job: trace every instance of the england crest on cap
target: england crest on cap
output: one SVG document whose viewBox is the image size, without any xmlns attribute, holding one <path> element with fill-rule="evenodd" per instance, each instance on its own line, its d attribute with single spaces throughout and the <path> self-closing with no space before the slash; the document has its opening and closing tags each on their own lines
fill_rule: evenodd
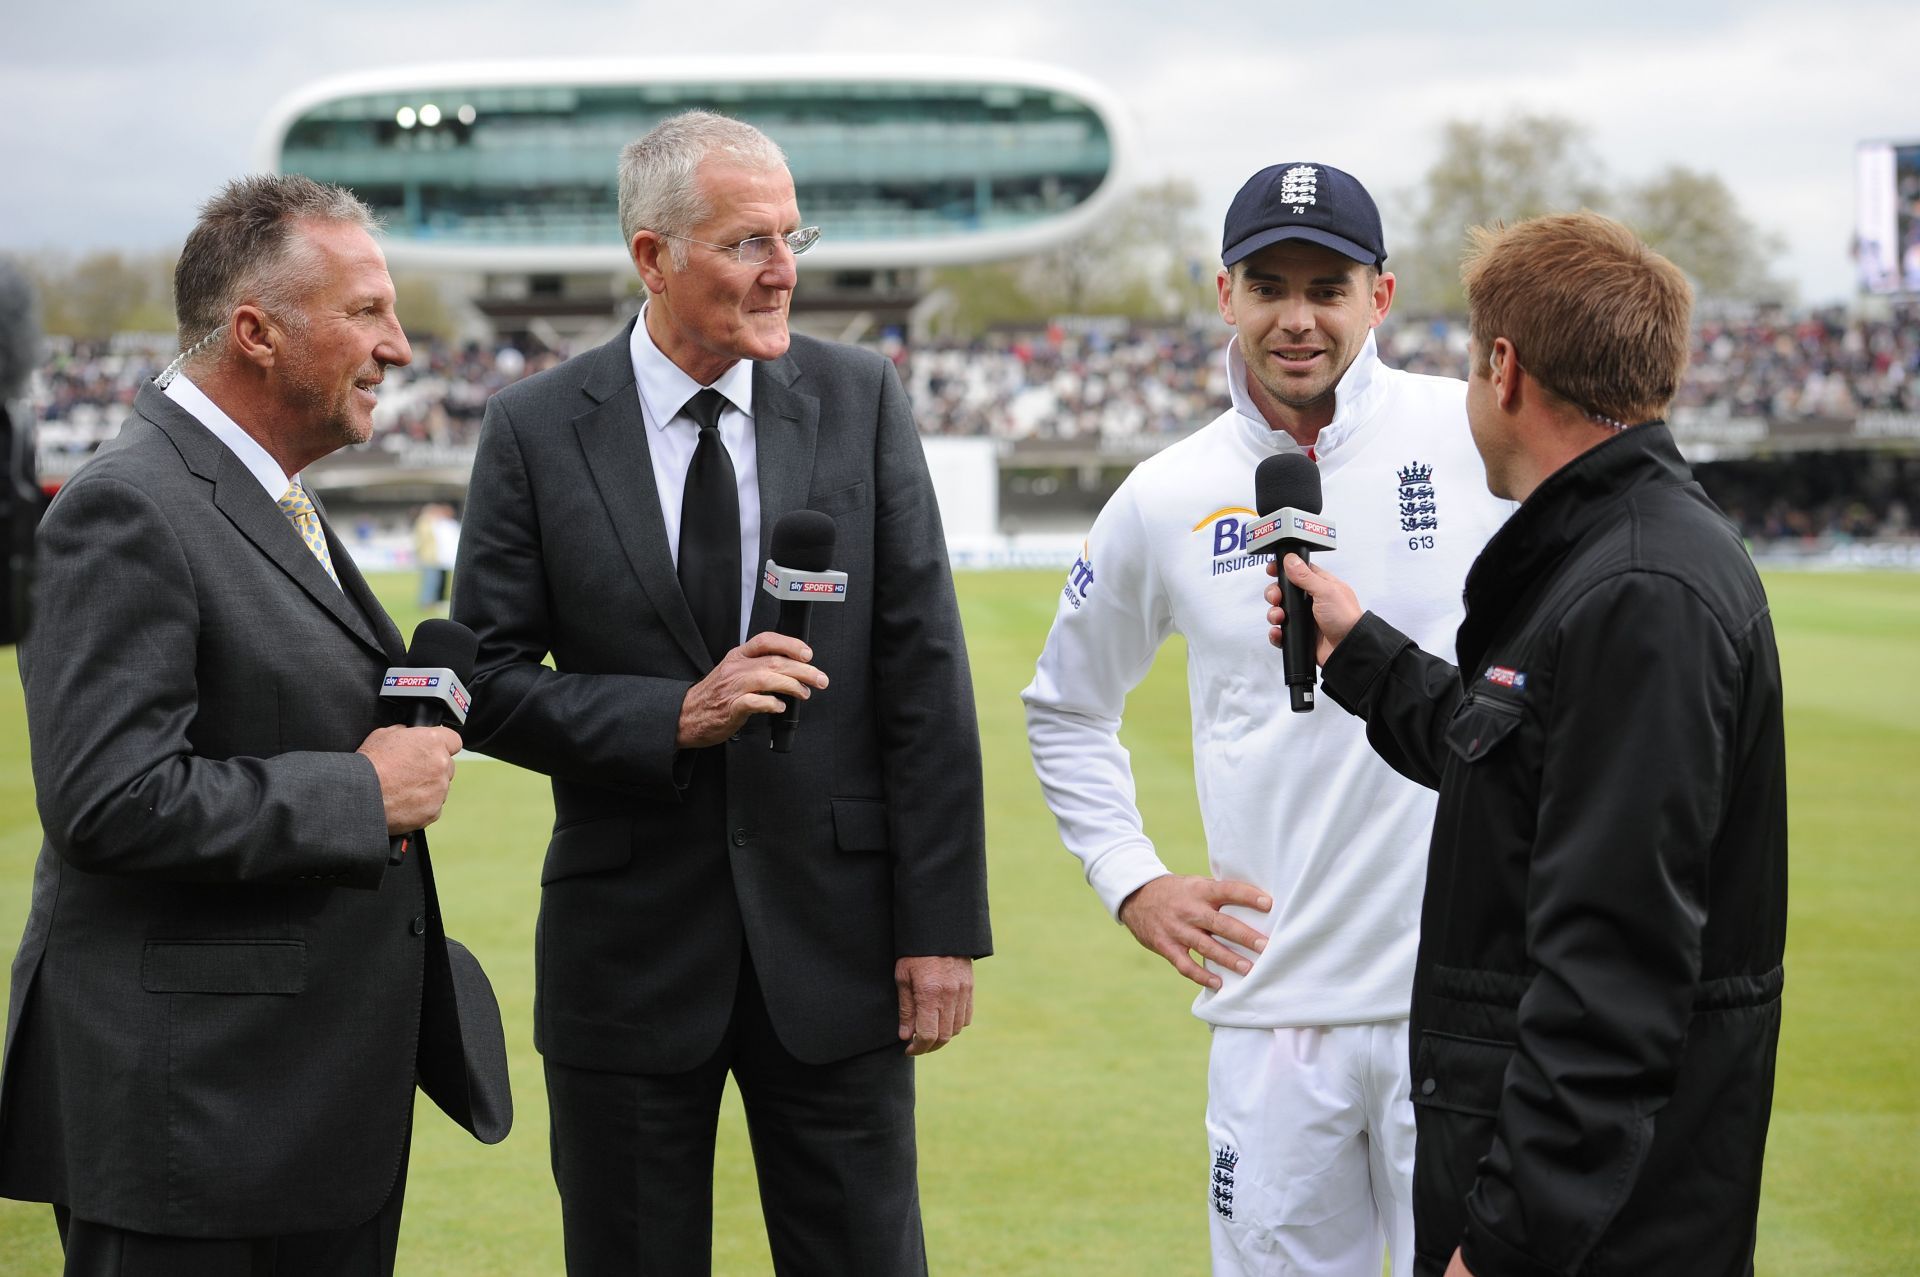
<svg viewBox="0 0 1920 1277">
<path fill-rule="evenodd" d="M 1296 215 L 1304 211 L 1304 206 L 1316 203 L 1317 183 L 1317 168 L 1302 164 L 1290 168 L 1283 172 L 1279 197 L 1281 202 L 1295 206 Z"/>
</svg>

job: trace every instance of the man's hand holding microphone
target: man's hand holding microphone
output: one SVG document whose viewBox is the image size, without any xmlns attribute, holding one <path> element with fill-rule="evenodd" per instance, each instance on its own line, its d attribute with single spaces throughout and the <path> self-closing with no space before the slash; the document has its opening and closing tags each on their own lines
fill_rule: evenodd
<svg viewBox="0 0 1920 1277">
<path fill-rule="evenodd" d="M 1265 588 L 1265 597 L 1268 604 L 1269 641 L 1276 647 L 1282 647 L 1286 615 L 1282 602 L 1282 588 L 1277 579 L 1282 571 L 1286 579 L 1311 599 L 1312 617 L 1318 632 L 1314 655 L 1315 664 L 1324 667 L 1337 644 L 1344 639 L 1365 613 L 1352 588 L 1339 578 L 1292 553 L 1277 561 L 1270 561 L 1264 570 L 1277 580 Z"/>
<path fill-rule="evenodd" d="M 776 629 L 757 632 L 731 651 L 685 694 L 675 744 L 685 750 L 719 745 L 741 730 L 754 714 L 775 715 L 770 742 L 775 752 L 791 752 L 800 703 L 828 686 L 828 676 L 812 664 L 813 650 L 807 641 L 812 607 L 824 603 L 844 603 L 846 596 L 846 575 L 830 569 L 837 533 L 831 517 L 814 510 L 795 510 L 780 516 L 770 534 L 770 556 L 762 575 L 762 590 L 780 600 Z"/>
<path fill-rule="evenodd" d="M 478 640 L 466 626 L 437 617 L 420 623 L 403 665 L 387 669 L 380 695 L 407 723 L 375 729 L 356 750 L 372 762 L 379 779 L 388 832 L 394 839 L 392 862 L 397 863 L 407 847 L 406 836 L 438 820 L 455 773 L 454 757 L 464 745 L 456 726 L 465 724 L 468 706 L 467 683 L 471 680 Z"/>
<path fill-rule="evenodd" d="M 355 751 L 369 758 L 378 774 L 388 834 L 401 835 L 427 827 L 439 818 L 455 772 L 454 756 L 463 747 L 460 734 L 444 726 L 415 727 L 392 725 L 374 730 Z"/>
</svg>

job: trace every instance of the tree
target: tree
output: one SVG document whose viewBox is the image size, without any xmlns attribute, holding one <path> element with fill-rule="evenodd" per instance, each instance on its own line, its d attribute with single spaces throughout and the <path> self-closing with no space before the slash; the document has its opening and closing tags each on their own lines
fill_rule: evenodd
<svg viewBox="0 0 1920 1277">
<path fill-rule="evenodd" d="M 1127 192 L 1088 232 L 1031 258 L 1022 274 L 1027 293 L 1065 314 L 1116 313 L 1139 316 L 1179 314 L 1187 308 L 1189 284 L 1186 268 L 1199 236 L 1193 219 L 1199 200 L 1193 184 L 1182 179 L 1170 179 Z"/>
<path fill-rule="evenodd" d="M 395 309 L 408 335 L 451 341 L 460 334 L 460 318 L 448 303 L 443 282 L 433 276 L 401 274 L 394 277 Z"/>
<path fill-rule="evenodd" d="M 1593 153 L 1584 127 L 1556 116 L 1521 115 L 1498 126 L 1456 120 L 1443 125 L 1439 156 L 1418 185 L 1400 200 L 1411 233 L 1407 247 L 1397 253 L 1389 236 L 1389 266 L 1401 281 L 1398 305 L 1415 314 L 1460 314 L 1466 305 L 1457 274 L 1470 227 L 1512 222 L 1544 213 L 1588 208 L 1620 218 L 1691 277 L 1703 300 L 1779 300 L 1786 290 L 1770 275 L 1769 264 L 1784 248 L 1778 238 L 1761 231 L 1742 214 L 1730 189 L 1719 177 L 1675 165 L 1640 183 L 1614 183 Z"/>
<path fill-rule="evenodd" d="M 1123 315 L 1134 319 L 1181 316 L 1194 305 L 1195 289 L 1190 264 L 1209 252 L 1194 217 L 1200 200 L 1191 182 L 1171 179 L 1127 191 L 1089 230 L 1055 247 L 1016 261 L 948 268 L 935 273 L 935 286 L 947 293 L 945 314 L 954 328 L 971 333 L 995 322 L 1033 322 L 1060 315 Z"/>
<path fill-rule="evenodd" d="M 1443 124 L 1439 155 L 1406 202 L 1411 233 L 1409 246 L 1397 253 L 1389 236 L 1389 266 L 1400 281 L 1401 303 L 1417 313 L 1462 313 L 1466 304 L 1458 275 L 1470 227 L 1513 221 L 1549 212 L 1601 207 L 1605 180 L 1582 127 L 1565 118 L 1528 114 L 1494 127 L 1461 120 Z"/>
<path fill-rule="evenodd" d="M 174 324 L 171 300 L 172 258 L 159 254 L 128 257 L 116 252 L 93 252 L 75 261 L 60 253 L 43 252 L 22 259 L 40 297 L 42 327 L 49 334 L 96 342 L 122 332 L 172 332 Z"/>
<path fill-rule="evenodd" d="M 931 292 L 934 296 L 932 330 L 939 335 L 975 336 L 991 325 L 1006 323 L 1040 323 L 1051 313 L 1041 302 L 1028 295 L 1020 278 L 1021 262 L 996 262 L 944 268 L 934 271 Z"/>
<path fill-rule="evenodd" d="M 1762 231 L 1743 215 L 1732 192 L 1720 177 L 1674 165 L 1647 182 L 1628 188 L 1619 215 L 1652 247 L 1670 259 L 1689 275 L 1702 299 L 1741 301 L 1783 301 L 1790 288 L 1772 276 L 1768 264 L 1785 249 L 1779 236 Z"/>
</svg>

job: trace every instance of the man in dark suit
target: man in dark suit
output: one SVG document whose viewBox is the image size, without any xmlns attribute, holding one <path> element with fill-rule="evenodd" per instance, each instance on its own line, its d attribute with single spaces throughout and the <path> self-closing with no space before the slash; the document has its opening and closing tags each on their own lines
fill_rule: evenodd
<svg viewBox="0 0 1920 1277">
<path fill-rule="evenodd" d="M 476 746 L 552 776 L 557 818 L 543 868 L 535 1036 L 545 1057 L 570 1274 L 704 1274 L 710 1261 L 713 1131 L 728 1073 L 744 1098 L 776 1269 L 781 1274 L 904 1274 L 925 1272 L 915 1172 L 912 1056 L 936 1049 L 971 1020 L 971 959 L 989 953 L 978 738 L 965 652 L 934 495 L 910 410 L 892 366 L 877 354 L 788 335 L 796 255 L 811 245 L 781 152 L 749 125 L 699 112 L 672 117 L 624 152 L 621 168 L 622 229 L 650 300 L 617 340 L 495 395 L 486 412 L 456 573 L 453 615 L 478 632 Z M 817 609 L 809 644 L 774 634 L 775 600 L 755 588 L 778 519 L 801 508 L 830 515 L 838 537 L 832 565 L 850 576 L 845 603 Z M 791 754 L 768 750 L 777 693 L 802 698 L 805 716 Z"/>
<path fill-rule="evenodd" d="M 404 658 L 404 642 L 301 484 L 304 466 L 370 434 L 374 384 L 411 356 L 367 210 L 347 192 L 292 176 L 237 180 L 209 202 L 183 248 L 174 282 L 184 353 L 160 384 L 143 386 L 122 432 L 63 488 L 42 522 L 37 624 L 20 650 L 43 846 L 13 977 L 0 1112 L 0 1194 L 55 1203 L 70 1274 L 325 1274 L 336 1277 L 391 1273 L 404 1186 L 415 1079 L 443 1079 L 449 1109 L 489 1142 L 504 1135 L 504 1055 L 496 1011 L 472 960 L 443 937 L 424 838 L 389 842 L 438 818 L 461 739 L 447 728 L 382 726 L 381 673 Z"/>
</svg>

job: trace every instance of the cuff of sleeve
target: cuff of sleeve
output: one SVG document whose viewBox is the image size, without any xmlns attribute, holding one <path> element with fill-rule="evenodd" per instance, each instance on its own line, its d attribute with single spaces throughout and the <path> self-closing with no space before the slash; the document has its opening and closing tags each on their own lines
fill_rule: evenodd
<svg viewBox="0 0 1920 1277">
<path fill-rule="evenodd" d="M 682 797 L 690 784 L 701 750 L 680 747 L 677 742 L 680 720 L 687 696 L 693 684 L 685 682 L 646 680 L 640 684 L 640 699 L 633 711 L 633 720 L 640 734 L 637 741 L 638 776 L 629 774 L 619 782 L 650 789 L 665 796 Z"/>
<path fill-rule="evenodd" d="M 1088 866 L 1087 878 L 1112 917 L 1118 922 L 1120 907 L 1130 895 L 1148 882 L 1171 872 L 1158 857 L 1149 843 L 1121 845 L 1106 852 Z"/>
<path fill-rule="evenodd" d="M 1399 652 L 1413 645 L 1412 640 L 1371 611 L 1367 611 L 1343 640 L 1336 646 L 1322 670 L 1321 689 L 1348 713 L 1366 718 L 1365 704 L 1368 692 Z"/>
<path fill-rule="evenodd" d="M 340 815 L 347 832 L 347 845 L 352 848 L 352 860 L 341 875 L 344 886 L 371 890 L 379 887 L 389 866 L 392 846 L 386 826 L 386 816 L 378 774 L 371 759 L 356 751 L 344 757 L 352 773 L 343 791 L 353 797 L 342 805 Z"/>
</svg>

